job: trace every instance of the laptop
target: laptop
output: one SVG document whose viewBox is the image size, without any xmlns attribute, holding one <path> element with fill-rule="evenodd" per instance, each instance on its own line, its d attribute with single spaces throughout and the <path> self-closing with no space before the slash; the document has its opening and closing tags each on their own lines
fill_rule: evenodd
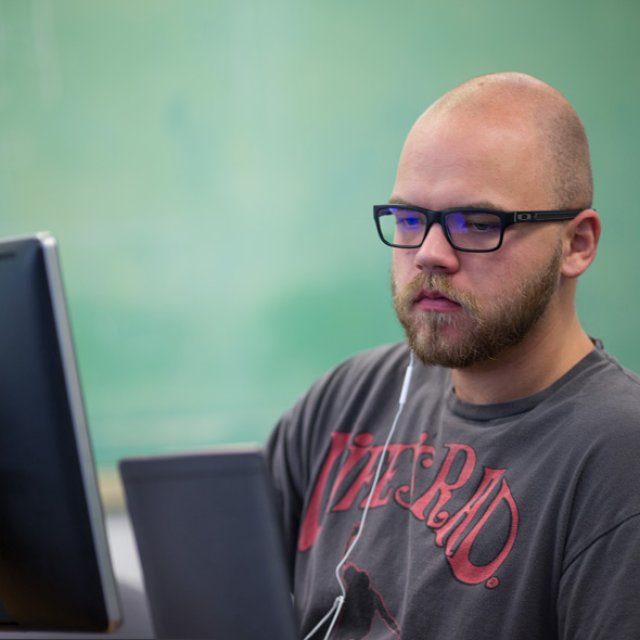
<svg viewBox="0 0 640 640">
<path fill-rule="evenodd" d="M 261 451 L 255 447 L 123 459 L 119 466 L 128 510 L 140 559 L 147 598 L 156 638 L 211 638 L 215 640 L 297 640 L 299 636 L 284 555 L 284 548 L 268 471 Z"/>
<path fill-rule="evenodd" d="M 111 631 L 118 626 L 121 616 L 109 551 L 64 293 L 56 241 L 49 233 L 0 240 L 0 632 L 34 630 L 92 632 Z"/>
</svg>

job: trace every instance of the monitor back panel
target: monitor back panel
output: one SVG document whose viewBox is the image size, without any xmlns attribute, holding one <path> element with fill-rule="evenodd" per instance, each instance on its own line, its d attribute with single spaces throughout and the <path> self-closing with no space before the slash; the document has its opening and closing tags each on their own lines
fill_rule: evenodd
<svg viewBox="0 0 640 640">
<path fill-rule="evenodd" d="M 152 620 L 158 638 L 211 638 L 215 640 L 263 640 L 267 638 L 294 640 L 298 637 L 284 558 L 282 542 L 269 479 L 262 454 L 256 450 L 246 450 L 173 455 L 122 460 L 120 466 L 128 509 L 136 538 Z"/>
</svg>

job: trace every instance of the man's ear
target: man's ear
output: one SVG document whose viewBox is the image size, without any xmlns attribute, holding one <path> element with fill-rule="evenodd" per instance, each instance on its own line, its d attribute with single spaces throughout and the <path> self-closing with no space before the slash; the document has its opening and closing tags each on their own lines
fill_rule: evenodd
<svg viewBox="0 0 640 640">
<path fill-rule="evenodd" d="M 566 225 L 564 232 L 564 256 L 561 271 L 562 275 L 568 278 L 575 278 L 581 275 L 595 259 L 601 228 L 600 218 L 594 209 L 586 209 Z"/>
</svg>

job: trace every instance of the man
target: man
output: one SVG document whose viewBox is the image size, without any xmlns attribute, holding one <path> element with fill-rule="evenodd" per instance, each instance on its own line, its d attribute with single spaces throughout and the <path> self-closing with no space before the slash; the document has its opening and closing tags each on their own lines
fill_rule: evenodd
<svg viewBox="0 0 640 640">
<path fill-rule="evenodd" d="M 374 207 L 380 239 L 393 247 L 393 290 L 395 307 L 409 342 L 357 355 L 321 379 L 279 423 L 270 440 L 268 451 L 288 538 L 294 593 L 303 631 L 309 637 L 462 640 L 638 639 L 640 628 L 640 380 L 617 363 L 582 328 L 575 310 L 576 282 L 595 257 L 600 231 L 600 219 L 592 207 L 592 184 L 588 144 L 579 117 L 563 96 L 540 80 L 510 72 L 472 79 L 440 99 L 416 121 L 403 148 L 390 204 Z M 406 390 L 401 388 L 411 353 L 418 358 Z"/>
</svg>

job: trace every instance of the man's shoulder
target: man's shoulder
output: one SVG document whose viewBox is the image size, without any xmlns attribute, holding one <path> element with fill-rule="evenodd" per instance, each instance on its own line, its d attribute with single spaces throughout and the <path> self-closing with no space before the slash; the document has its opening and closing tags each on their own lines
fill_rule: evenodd
<svg viewBox="0 0 640 640">
<path fill-rule="evenodd" d="M 624 366 L 614 357 L 603 349 L 595 349 L 573 382 L 579 389 L 578 393 L 581 400 L 587 406 L 593 407 L 599 413 L 614 410 L 618 412 L 630 411 L 636 419 L 640 416 L 640 376 Z"/>
<path fill-rule="evenodd" d="M 399 395 L 407 366 L 410 362 L 410 349 L 406 343 L 400 342 L 376 347 L 359 352 L 347 358 L 319 377 L 313 383 L 299 399 L 292 409 L 312 408 L 314 414 L 318 408 L 329 408 L 339 411 L 341 407 L 364 407 L 372 403 L 376 405 L 390 401 L 391 396 Z"/>
<path fill-rule="evenodd" d="M 613 356 L 603 349 L 596 349 L 597 356 L 605 363 L 607 372 L 611 377 L 619 385 L 637 393 L 640 392 L 640 375 L 624 366 Z"/>
<path fill-rule="evenodd" d="M 395 342 L 395 343 L 383 345 L 359 352 L 345 359 L 322 376 L 318 382 L 322 383 L 335 378 L 342 379 L 352 377 L 356 378 L 364 375 L 369 376 L 386 376 L 407 366 L 409 362 L 409 348 L 405 342 Z"/>
<path fill-rule="evenodd" d="M 394 343 L 362 351 L 349 357 L 317 379 L 311 386 L 281 418 L 273 433 L 277 434 L 288 433 L 296 438 L 305 438 L 308 434 L 320 438 L 325 438 L 324 426 L 338 431 L 347 425 L 353 425 L 363 413 L 368 411 L 379 412 L 399 395 L 405 370 L 410 360 L 410 351 L 406 343 Z M 302 450 L 314 449 L 313 443 L 305 442 Z M 326 439 L 322 441 L 321 447 L 326 446 Z"/>
<path fill-rule="evenodd" d="M 562 398 L 558 404 L 563 419 L 562 426 L 571 442 L 571 450 L 580 452 L 581 460 L 586 461 L 597 477 L 608 475 L 612 482 L 618 477 L 634 477 L 636 489 L 640 484 L 640 473 L 636 473 L 637 466 L 636 461 L 640 453 L 640 377 L 620 364 L 615 358 L 602 349 L 596 349 L 588 358 L 577 375 L 570 380 L 566 390 L 561 391 Z"/>
<path fill-rule="evenodd" d="M 406 366 L 409 360 L 410 354 L 409 348 L 405 342 L 396 342 L 371 348 L 357 353 L 351 356 L 334 368 L 334 371 L 342 369 L 353 370 L 377 369 L 383 367 L 399 367 Z"/>
</svg>

